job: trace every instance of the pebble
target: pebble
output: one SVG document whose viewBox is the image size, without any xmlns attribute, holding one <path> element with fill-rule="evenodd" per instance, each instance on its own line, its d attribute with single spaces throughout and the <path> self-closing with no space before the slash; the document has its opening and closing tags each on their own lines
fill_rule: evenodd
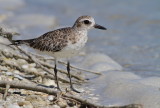
<svg viewBox="0 0 160 108">
<path fill-rule="evenodd" d="M 24 65 L 29 63 L 25 60 L 23 59 L 18 59 L 17 62 L 19 65 Z"/>
<path fill-rule="evenodd" d="M 12 104 L 8 104 L 10 105 L 6 104 L 4 108 L 20 108 L 20 106 L 16 103 Z"/>
<path fill-rule="evenodd" d="M 35 95 L 30 95 L 25 98 L 26 101 L 30 101 L 34 108 L 37 107 L 35 108 L 44 107 L 48 104 L 45 102 L 46 101 L 42 99 L 41 96 Z"/>
<path fill-rule="evenodd" d="M 6 75 L 11 76 L 14 74 L 11 72 L 6 72 Z"/>
<path fill-rule="evenodd" d="M 19 101 L 17 102 L 20 107 L 27 108 L 33 108 L 32 104 L 28 101 Z"/>
<path fill-rule="evenodd" d="M 62 108 L 60 106 L 56 105 L 52 105 L 51 108 Z"/>
<path fill-rule="evenodd" d="M 28 67 L 36 67 L 36 63 L 32 63 L 28 65 L 30 66 Z"/>
<path fill-rule="evenodd" d="M 1 66 L 0 64 L 0 69 L 3 71 L 7 71 L 9 69 L 5 66 Z"/>
<path fill-rule="evenodd" d="M 60 100 L 59 98 L 57 103 L 60 107 L 61 108 L 66 108 L 67 107 L 67 103 L 64 99 L 60 98 Z"/>
<path fill-rule="evenodd" d="M 50 101 L 54 100 L 54 96 L 53 95 L 49 95 L 48 98 L 49 102 Z"/>
<path fill-rule="evenodd" d="M 37 69 L 33 67 L 32 68 L 28 68 L 27 70 L 33 72 L 37 72 Z"/>
<path fill-rule="evenodd" d="M 21 68 L 26 69 L 30 67 L 26 64 L 21 66 L 23 67 Z"/>
<path fill-rule="evenodd" d="M 17 74 L 21 73 L 17 70 L 14 70 L 13 73 Z"/>
<path fill-rule="evenodd" d="M 55 81 L 50 79 L 44 78 L 43 79 L 42 84 L 43 84 L 47 86 L 56 86 L 56 85 Z"/>
</svg>

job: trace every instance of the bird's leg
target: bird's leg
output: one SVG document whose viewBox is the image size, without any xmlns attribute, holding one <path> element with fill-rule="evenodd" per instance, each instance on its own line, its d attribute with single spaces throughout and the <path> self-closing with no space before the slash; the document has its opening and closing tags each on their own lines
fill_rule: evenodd
<svg viewBox="0 0 160 108">
<path fill-rule="evenodd" d="M 71 78 L 70 69 L 70 64 L 68 60 L 67 65 L 67 69 L 68 75 L 70 82 L 70 86 L 71 90 L 73 90 L 75 92 L 80 93 L 80 92 L 76 90 L 73 86 Z"/>
<path fill-rule="evenodd" d="M 55 61 L 55 65 L 54 70 L 56 83 L 57 85 L 57 89 L 61 91 L 60 87 L 59 86 L 57 74 L 58 71 L 57 70 L 56 59 Z"/>
</svg>

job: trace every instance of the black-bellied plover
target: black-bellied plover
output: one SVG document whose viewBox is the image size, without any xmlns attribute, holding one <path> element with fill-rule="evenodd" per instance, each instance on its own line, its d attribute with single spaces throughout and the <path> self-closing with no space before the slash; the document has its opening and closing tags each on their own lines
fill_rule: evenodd
<svg viewBox="0 0 160 108">
<path fill-rule="evenodd" d="M 14 45 L 24 44 L 31 47 L 31 48 L 35 49 L 40 53 L 49 55 L 54 57 L 55 59 L 55 65 L 54 70 L 57 87 L 60 91 L 60 89 L 57 76 L 57 59 L 62 58 L 69 58 L 78 54 L 79 51 L 84 47 L 86 43 L 88 38 L 87 35 L 88 30 L 92 28 L 96 28 L 104 30 L 106 30 L 106 28 L 95 23 L 95 21 L 93 17 L 89 16 L 85 15 L 87 16 L 82 16 L 78 18 L 72 27 L 61 28 L 53 31 L 48 32 L 44 34 L 37 38 L 25 40 L 14 40 Z M 70 63 L 68 59 L 67 65 L 67 69 L 68 75 L 70 82 L 70 87 L 73 91 L 78 92 L 73 86 L 70 73 Z"/>
</svg>

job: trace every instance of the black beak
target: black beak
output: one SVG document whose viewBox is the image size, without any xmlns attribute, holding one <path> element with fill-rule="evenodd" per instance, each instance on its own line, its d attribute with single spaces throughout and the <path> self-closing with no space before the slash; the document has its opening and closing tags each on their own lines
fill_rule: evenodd
<svg viewBox="0 0 160 108">
<path fill-rule="evenodd" d="M 95 23 L 94 28 L 105 30 L 108 30 L 106 28 L 100 25 L 96 24 Z"/>
</svg>

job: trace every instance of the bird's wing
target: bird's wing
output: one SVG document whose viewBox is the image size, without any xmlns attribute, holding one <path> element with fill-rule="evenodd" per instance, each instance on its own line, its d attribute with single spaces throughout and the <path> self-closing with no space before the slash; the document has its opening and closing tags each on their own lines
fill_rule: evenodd
<svg viewBox="0 0 160 108">
<path fill-rule="evenodd" d="M 56 52 L 61 50 L 66 46 L 68 41 L 67 40 L 67 36 L 65 32 L 65 30 L 62 30 L 58 29 L 60 30 L 56 30 L 54 31 L 48 32 L 39 37 L 34 39 L 26 40 L 27 42 L 28 40 L 27 45 L 28 45 L 33 48 L 36 49 L 40 50 L 41 51 L 49 51 Z"/>
</svg>

